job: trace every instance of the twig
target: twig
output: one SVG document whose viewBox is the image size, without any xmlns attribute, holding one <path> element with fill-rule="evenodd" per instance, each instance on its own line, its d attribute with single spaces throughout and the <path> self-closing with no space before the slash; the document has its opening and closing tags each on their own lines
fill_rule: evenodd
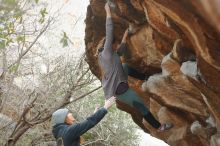
<svg viewBox="0 0 220 146">
<path fill-rule="evenodd" d="M 49 19 L 47 24 L 43 29 L 34 40 L 31 44 L 25 51 L 20 54 L 22 55 L 19 55 L 18 59 L 16 60 L 18 61 L 16 61 L 8 67 L 8 69 L 14 65 L 16 64 L 20 64 L 19 63 L 24 56 L 28 53 L 33 46 L 38 40 L 47 29 L 49 27 L 51 20 L 50 21 Z"/>
</svg>

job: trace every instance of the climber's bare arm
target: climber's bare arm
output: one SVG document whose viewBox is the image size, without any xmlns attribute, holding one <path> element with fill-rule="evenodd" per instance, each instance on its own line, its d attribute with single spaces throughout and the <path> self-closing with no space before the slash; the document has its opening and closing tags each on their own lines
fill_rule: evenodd
<svg viewBox="0 0 220 146">
<path fill-rule="evenodd" d="M 111 11 L 108 3 L 108 1 L 105 5 L 106 16 L 107 18 L 111 17 Z"/>
<path fill-rule="evenodd" d="M 126 29 L 126 31 L 124 33 L 121 43 L 126 43 L 126 41 L 128 34 L 128 29 Z"/>
</svg>

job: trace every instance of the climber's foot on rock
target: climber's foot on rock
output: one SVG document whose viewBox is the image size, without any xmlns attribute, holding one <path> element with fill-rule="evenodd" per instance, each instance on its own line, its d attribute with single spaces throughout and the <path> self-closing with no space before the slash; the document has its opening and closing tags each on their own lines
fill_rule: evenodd
<svg viewBox="0 0 220 146">
<path fill-rule="evenodd" d="M 173 126 L 173 124 L 171 123 L 163 123 L 165 124 L 161 124 L 161 126 L 156 130 L 159 132 L 163 132 L 172 128 Z"/>
</svg>

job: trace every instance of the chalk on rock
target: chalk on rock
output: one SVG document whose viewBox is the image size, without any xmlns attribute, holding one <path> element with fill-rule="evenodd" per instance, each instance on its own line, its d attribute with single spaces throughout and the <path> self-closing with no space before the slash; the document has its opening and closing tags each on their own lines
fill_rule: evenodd
<svg viewBox="0 0 220 146">
<path fill-rule="evenodd" d="M 108 3 L 110 8 L 112 8 L 114 11 L 116 8 L 116 6 L 113 0 L 107 0 Z"/>
<path fill-rule="evenodd" d="M 212 136 L 210 142 L 210 146 L 220 146 L 220 134 L 216 134 Z"/>
<path fill-rule="evenodd" d="M 196 121 L 192 123 L 190 129 L 193 134 L 197 135 L 200 130 L 202 127 L 200 123 L 198 122 L 200 121 Z"/>
<path fill-rule="evenodd" d="M 147 81 L 146 81 L 144 82 L 143 82 L 141 87 L 142 91 L 146 92 L 147 90 Z"/>
<path fill-rule="evenodd" d="M 180 69 L 184 75 L 185 74 L 187 76 L 191 77 L 197 80 L 196 76 L 197 76 L 198 73 L 197 62 L 193 61 L 189 61 L 182 63 L 182 65 Z"/>
<path fill-rule="evenodd" d="M 215 121 L 212 116 L 210 116 L 206 119 L 206 123 L 211 127 L 216 127 L 216 125 Z"/>
</svg>

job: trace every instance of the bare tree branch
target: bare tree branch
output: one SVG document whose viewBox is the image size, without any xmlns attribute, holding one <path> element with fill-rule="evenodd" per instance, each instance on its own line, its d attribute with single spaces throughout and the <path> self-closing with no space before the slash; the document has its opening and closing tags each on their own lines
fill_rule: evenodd
<svg viewBox="0 0 220 146">
<path fill-rule="evenodd" d="M 44 142 L 56 141 L 55 140 L 52 134 L 53 133 L 50 133 L 46 132 L 48 133 L 43 133 L 41 136 L 37 137 L 31 141 L 30 146 L 34 146 L 40 144 L 42 144 Z"/>
<path fill-rule="evenodd" d="M 47 29 L 49 27 L 50 23 L 52 20 L 48 20 L 47 24 L 46 25 L 41 31 L 30 45 L 25 51 L 20 54 L 17 60 L 18 61 L 16 61 L 7 68 L 9 68 L 16 64 L 19 64 L 21 60 L 31 49 L 38 40 L 43 34 Z"/>
<path fill-rule="evenodd" d="M 96 143 L 100 141 L 108 141 L 111 135 L 112 134 L 108 135 L 109 136 L 105 139 L 99 139 L 89 142 L 86 143 L 81 146 L 83 146 L 92 145 L 90 144 Z"/>
</svg>

